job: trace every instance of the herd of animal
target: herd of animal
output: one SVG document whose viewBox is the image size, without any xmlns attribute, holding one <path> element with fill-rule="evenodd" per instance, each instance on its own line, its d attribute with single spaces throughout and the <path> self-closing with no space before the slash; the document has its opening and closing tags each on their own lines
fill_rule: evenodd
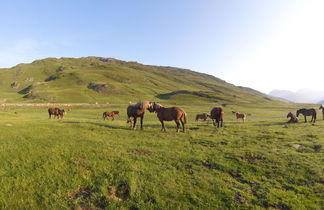
<svg viewBox="0 0 324 210">
<path fill-rule="evenodd" d="M 289 123 L 297 123 L 299 120 L 299 116 L 301 113 L 304 117 L 304 122 L 307 122 L 307 116 L 311 116 L 312 117 L 310 122 L 315 123 L 317 114 L 315 109 L 314 108 L 308 109 L 303 108 L 298 110 L 297 111 L 295 116 L 292 112 L 290 112 L 287 114 L 287 118 L 290 118 L 288 122 Z M 320 105 L 319 109 L 322 110 L 322 115 L 324 120 L 324 104 Z"/>
<path fill-rule="evenodd" d="M 182 128 L 182 132 L 185 132 L 185 125 L 188 121 L 188 117 L 185 111 L 178 107 L 163 107 L 160 103 L 145 101 L 141 101 L 134 105 L 129 105 L 127 108 L 127 123 L 130 123 L 130 127 L 135 130 L 136 126 L 137 118 L 140 118 L 140 128 L 143 129 L 143 122 L 145 111 L 153 112 L 157 113 L 157 117 L 161 123 L 162 131 L 166 131 L 164 121 L 175 121 L 177 127 L 176 131 L 179 132 L 181 123 Z M 213 107 L 209 114 L 205 113 L 196 115 L 196 121 L 200 120 L 207 121 L 209 117 L 212 120 L 214 125 L 218 127 L 223 127 L 224 114 L 224 110 L 220 107 Z M 315 123 L 316 119 L 316 110 L 312 108 L 312 109 L 298 109 L 295 116 L 292 112 L 288 112 L 287 118 L 291 118 L 287 123 L 296 123 L 300 120 L 298 118 L 299 114 L 304 115 L 305 122 L 307 122 L 306 116 L 312 116 L 311 122 Z M 62 119 L 65 113 L 66 113 L 64 109 L 54 108 L 48 108 L 49 119 L 54 114 L 54 119 L 57 118 L 57 119 L 61 118 Z M 119 115 L 119 111 L 113 111 L 111 112 L 104 112 L 102 116 L 104 121 L 105 120 L 110 117 L 114 120 L 114 117 Z M 247 114 L 240 113 L 232 110 L 232 114 L 238 119 L 242 119 L 243 123 L 246 119 Z M 319 109 L 322 110 L 324 120 L 324 105 L 321 105 Z"/>
</svg>

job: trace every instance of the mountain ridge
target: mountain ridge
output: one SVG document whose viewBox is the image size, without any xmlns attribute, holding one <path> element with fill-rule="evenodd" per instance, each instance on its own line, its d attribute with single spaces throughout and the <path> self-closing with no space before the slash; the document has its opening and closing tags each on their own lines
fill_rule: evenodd
<svg viewBox="0 0 324 210">
<path fill-rule="evenodd" d="M 56 102 L 117 103 L 123 103 L 131 101 L 144 100 L 163 100 L 171 102 L 186 103 L 193 101 L 204 103 L 208 102 L 219 103 L 265 103 L 271 101 L 277 101 L 260 92 L 246 87 L 236 86 L 212 75 L 178 67 L 146 65 L 131 61 L 124 61 L 113 58 L 109 58 L 90 56 L 91 57 L 73 58 L 47 58 L 34 61 L 30 63 L 19 64 L 11 68 L 4 68 L 0 69 L 0 102 Z"/>
<path fill-rule="evenodd" d="M 302 89 L 295 91 L 297 92 L 286 90 L 279 90 L 275 89 L 275 90 L 270 91 L 268 95 L 275 97 L 284 99 L 292 102 L 299 103 L 321 103 L 322 100 L 323 102 L 324 96 L 324 91 L 315 90 L 309 89 Z"/>
</svg>

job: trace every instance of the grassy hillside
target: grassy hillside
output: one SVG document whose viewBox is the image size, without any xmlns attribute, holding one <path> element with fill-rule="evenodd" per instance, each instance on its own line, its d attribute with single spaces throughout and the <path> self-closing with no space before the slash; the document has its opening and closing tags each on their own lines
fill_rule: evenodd
<svg viewBox="0 0 324 210">
<path fill-rule="evenodd" d="M 195 114 L 209 110 L 213 107 L 209 105 L 189 106 L 180 106 L 188 112 L 189 120 L 186 133 L 175 133 L 175 122 L 166 122 L 167 133 L 160 132 L 161 128 L 155 113 L 145 113 L 144 130 L 130 130 L 126 124 L 126 106 L 112 106 L 104 108 L 73 108 L 63 120 L 48 120 L 46 108 L 0 108 L 0 209 L 321 209 L 323 205 L 323 171 L 324 121 L 320 119 L 313 125 L 309 123 L 285 124 L 287 112 L 296 110 L 297 105 L 285 103 L 285 106 L 270 106 L 264 107 L 248 105 L 242 106 L 229 105 L 225 107 L 225 128 L 218 129 L 207 123 L 194 121 Z M 121 110 L 120 116 L 114 121 L 103 121 L 100 114 L 107 110 Z M 238 110 L 250 114 L 244 124 L 235 119 L 230 110 Z"/>
<path fill-rule="evenodd" d="M 264 95 L 254 90 L 241 87 L 237 87 L 215 77 L 205 74 L 178 68 L 143 65 L 135 62 L 126 62 L 110 58 L 90 57 L 84 58 L 49 58 L 35 61 L 29 64 L 20 64 L 12 68 L 6 69 L 0 69 L 0 102 L 67 102 L 108 103 L 126 103 L 143 99 L 147 100 L 162 101 L 185 103 L 194 101 L 200 103 L 212 102 L 227 103 L 263 103 L 271 100 Z"/>
<path fill-rule="evenodd" d="M 319 106 L 285 103 L 274 100 L 250 88 L 237 87 L 212 76 L 178 68 L 151 66 L 105 58 L 89 57 L 85 58 L 52 58 L 36 61 L 30 64 L 21 64 L 9 69 L 0 69 L 0 102 L 66 102 L 111 103 L 105 107 L 69 107 L 69 111 L 63 120 L 48 120 L 47 107 L 28 107 L 0 106 L 0 209 L 321 209 L 323 205 L 323 171 L 324 121 L 318 113 L 318 121 L 314 124 L 301 122 L 294 124 L 287 124 L 286 116 L 288 112 L 295 112 L 298 107 L 317 108 Z M 166 122 L 167 132 L 160 132 L 161 126 L 155 113 L 145 113 L 144 130 L 131 130 L 126 123 L 126 103 L 142 99 L 158 101 L 167 107 L 176 103 L 187 112 L 189 118 L 186 133 L 175 133 L 175 122 Z M 225 115 L 224 127 L 217 129 L 209 122 L 194 122 L 196 113 L 208 112 L 214 107 L 210 102 L 223 104 Z M 120 114 L 115 121 L 103 121 L 101 117 L 103 111 L 119 110 Z M 231 113 L 232 109 L 247 114 L 247 122 L 237 121 Z"/>
</svg>

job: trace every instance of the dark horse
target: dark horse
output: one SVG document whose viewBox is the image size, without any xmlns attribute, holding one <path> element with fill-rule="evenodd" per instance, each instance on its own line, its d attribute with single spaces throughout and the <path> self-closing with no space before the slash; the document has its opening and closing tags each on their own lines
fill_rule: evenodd
<svg viewBox="0 0 324 210">
<path fill-rule="evenodd" d="M 217 123 L 217 127 L 223 127 L 224 112 L 222 108 L 218 107 L 216 107 L 212 109 L 210 113 L 210 117 L 213 121 L 214 126 L 216 126 L 216 122 Z"/>
<path fill-rule="evenodd" d="M 127 117 L 128 115 L 127 123 L 130 123 L 132 128 L 135 129 L 136 127 L 137 116 L 138 117 L 140 117 L 141 129 L 143 129 L 143 121 L 145 110 L 151 107 L 152 106 L 151 102 L 145 101 L 141 101 L 143 102 L 138 102 L 137 104 L 133 105 L 129 105 L 127 108 Z M 131 117 L 133 117 L 133 124 L 132 126 L 132 122 Z"/>
<path fill-rule="evenodd" d="M 180 125 L 180 121 L 182 125 L 182 131 L 185 132 L 185 125 L 188 121 L 187 115 L 185 111 L 178 107 L 174 107 L 166 108 L 161 105 L 158 103 L 153 102 L 152 106 L 148 109 L 151 112 L 156 112 L 159 119 L 161 123 L 162 127 L 162 131 L 166 131 L 164 124 L 164 121 L 170 121 L 174 120 L 177 125 L 177 130 L 175 131 L 179 132 Z"/>
<path fill-rule="evenodd" d="M 63 119 L 65 111 L 64 109 L 54 108 L 50 108 L 48 109 L 49 117 L 51 120 L 51 115 L 54 115 L 54 120 L 55 118 L 56 116 L 58 120 L 59 118 Z"/>
<path fill-rule="evenodd" d="M 297 123 L 298 122 L 298 118 L 291 112 L 290 111 L 287 115 L 287 119 L 288 118 L 290 117 L 290 121 L 289 119 L 288 123 Z"/>
<path fill-rule="evenodd" d="M 113 121 L 115 119 L 113 118 L 117 115 L 119 115 L 119 111 L 113 111 L 111 112 L 103 112 L 103 116 L 102 114 L 103 120 L 104 120 L 109 117 L 111 117 Z"/>
<path fill-rule="evenodd" d="M 303 114 L 304 116 L 305 122 L 307 122 L 306 116 L 312 116 L 311 122 L 315 123 L 316 117 L 316 110 L 312 108 L 310 109 L 305 109 L 305 108 L 297 110 L 296 115 L 298 118 L 299 114 Z"/>
<path fill-rule="evenodd" d="M 324 105 L 322 103 L 319 108 L 321 110 L 322 108 L 322 115 L 324 121 Z"/>
</svg>

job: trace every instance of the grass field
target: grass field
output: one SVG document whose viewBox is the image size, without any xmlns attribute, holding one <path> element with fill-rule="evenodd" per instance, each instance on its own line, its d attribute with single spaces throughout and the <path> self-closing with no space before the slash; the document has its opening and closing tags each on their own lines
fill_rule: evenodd
<svg viewBox="0 0 324 210">
<path fill-rule="evenodd" d="M 166 123 L 167 132 L 163 133 L 155 114 L 146 112 L 144 122 L 144 130 L 130 130 L 126 123 L 125 106 L 114 106 L 103 108 L 74 108 L 61 120 L 49 120 L 46 108 L 0 108 L 0 209 L 113 209 L 117 208 L 124 209 L 259 209 L 267 208 L 282 209 L 323 209 L 324 178 L 323 171 L 324 120 L 319 116 L 314 126 L 310 123 L 286 124 L 286 116 L 289 111 L 295 112 L 297 105 L 287 104 L 280 106 L 225 106 L 225 128 L 218 129 L 207 123 L 194 121 L 195 114 L 210 111 L 212 105 L 182 106 L 189 114 L 189 122 L 186 133 L 175 133 L 175 122 Z M 103 121 L 101 117 L 102 111 L 121 110 L 120 116 L 114 121 Z M 235 120 L 230 110 L 235 110 L 251 114 L 244 124 Z"/>
</svg>

